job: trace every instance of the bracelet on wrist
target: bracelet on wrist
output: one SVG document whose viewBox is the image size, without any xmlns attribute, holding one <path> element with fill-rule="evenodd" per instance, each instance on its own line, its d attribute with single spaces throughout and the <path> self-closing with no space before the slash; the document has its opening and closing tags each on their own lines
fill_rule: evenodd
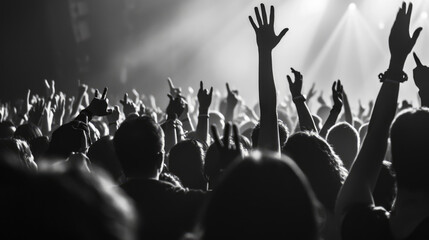
<svg viewBox="0 0 429 240">
<path fill-rule="evenodd" d="M 383 73 L 380 73 L 378 76 L 380 82 L 386 82 L 384 81 L 391 82 L 400 83 L 404 82 L 408 80 L 408 76 L 407 75 L 404 71 L 394 71 L 390 69 L 389 69 Z"/>
</svg>

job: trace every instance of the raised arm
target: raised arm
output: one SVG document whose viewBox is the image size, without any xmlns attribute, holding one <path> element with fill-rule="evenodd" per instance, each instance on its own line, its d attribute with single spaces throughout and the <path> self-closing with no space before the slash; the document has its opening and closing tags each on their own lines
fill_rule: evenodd
<svg viewBox="0 0 429 240">
<path fill-rule="evenodd" d="M 353 116 L 351 110 L 350 104 L 348 98 L 348 97 L 345 91 L 343 91 L 343 99 L 344 107 L 345 121 L 351 125 L 354 126 L 353 120 Z"/>
<path fill-rule="evenodd" d="M 329 129 L 335 124 L 341 111 L 343 104 L 342 98 L 343 94 L 343 87 L 340 80 L 339 80 L 335 82 L 334 81 L 332 88 L 332 95 L 334 103 L 329 115 L 319 134 L 321 137 L 325 138 Z"/>
<path fill-rule="evenodd" d="M 305 97 L 301 93 L 303 82 L 303 77 L 301 73 L 292 68 L 291 69 L 295 79 L 294 83 L 291 78 L 288 74 L 287 78 L 289 85 L 290 91 L 295 105 L 297 110 L 300 126 L 301 130 L 305 131 L 306 130 L 310 131 L 319 132 L 318 131 L 313 120 L 313 118 L 307 106 Z"/>
<path fill-rule="evenodd" d="M 421 106 L 424 107 L 429 107 L 429 67 L 423 65 L 418 57 L 416 53 L 414 53 L 414 58 L 417 66 L 416 67 L 413 72 L 414 80 L 414 81 L 416 85 L 419 89 L 419 94 L 421 101 Z"/>
<path fill-rule="evenodd" d="M 370 206 L 374 204 L 372 193 L 385 155 L 390 126 L 394 118 L 396 109 L 399 89 L 399 83 L 407 79 L 402 70 L 406 59 L 415 44 L 421 30 L 421 27 L 415 31 L 412 37 L 409 36 L 409 30 L 410 18 L 412 10 L 412 4 L 410 3 L 407 13 L 405 2 L 399 11 L 389 37 L 389 44 L 391 55 L 390 65 L 388 69 L 385 73 L 380 75 L 380 79 L 383 83 L 377 98 L 369 125 L 367 134 L 361 149 L 343 186 L 339 193 L 336 205 L 336 213 L 338 220 L 342 219 L 350 208 L 357 205 L 365 205 Z"/>
<path fill-rule="evenodd" d="M 213 91 L 213 87 L 211 87 L 209 91 L 203 87 L 203 83 L 201 80 L 200 84 L 200 88 L 197 95 L 199 104 L 199 111 L 197 127 L 196 131 L 197 139 L 209 145 L 209 127 L 208 129 L 209 121 L 209 117 L 208 112 L 212 101 Z"/>
<path fill-rule="evenodd" d="M 277 37 L 274 31 L 274 7 L 271 5 L 270 12 L 270 16 L 269 23 L 264 4 L 261 4 L 261 14 L 256 6 L 255 10 L 257 25 L 251 16 L 248 17 L 255 31 L 258 48 L 259 58 L 259 78 L 258 82 L 259 88 L 259 99 L 261 115 L 260 122 L 261 127 L 258 142 L 259 148 L 274 151 L 280 153 L 279 135 L 278 130 L 277 103 L 276 88 L 273 76 L 272 61 L 272 51 L 277 45 L 289 29 L 283 29 Z"/>
</svg>

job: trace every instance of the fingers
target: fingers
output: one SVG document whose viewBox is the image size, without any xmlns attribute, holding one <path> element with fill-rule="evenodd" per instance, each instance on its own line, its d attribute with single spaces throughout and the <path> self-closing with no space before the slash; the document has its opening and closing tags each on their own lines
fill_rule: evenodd
<svg viewBox="0 0 429 240">
<path fill-rule="evenodd" d="M 26 99 L 27 105 L 30 101 L 31 90 L 29 88 L 27 91 Z"/>
<path fill-rule="evenodd" d="M 231 124 L 229 121 L 225 126 L 223 138 L 223 146 L 227 148 L 229 148 L 229 140 L 231 129 Z"/>
<path fill-rule="evenodd" d="M 106 99 L 107 95 L 108 88 L 106 87 L 105 86 L 101 99 Z"/>
<path fill-rule="evenodd" d="M 282 30 L 278 36 L 279 40 L 281 40 L 288 31 L 290 29 L 286 28 Z"/>
<path fill-rule="evenodd" d="M 416 63 L 417 67 L 422 67 L 423 65 L 415 52 L 413 52 L 414 59 Z"/>
<path fill-rule="evenodd" d="M 270 8 L 270 20 L 269 24 L 273 26 L 274 26 L 275 15 L 274 12 L 274 8 L 272 5 Z"/>
<path fill-rule="evenodd" d="M 210 88 L 209 96 L 212 97 L 213 91 L 213 87 Z"/>
<path fill-rule="evenodd" d="M 170 101 L 173 101 L 174 100 L 171 94 L 167 94 L 168 97 Z"/>
<path fill-rule="evenodd" d="M 204 82 L 200 81 L 200 90 L 201 90 L 205 89 L 203 87 L 203 83 Z"/>
<path fill-rule="evenodd" d="M 264 4 L 262 3 L 261 3 L 260 7 L 261 5 L 262 16 L 263 24 L 265 25 L 269 24 L 267 22 L 267 16 Z"/>
<path fill-rule="evenodd" d="M 45 86 L 46 88 L 50 88 L 49 84 L 47 80 L 47 79 L 44 80 Z"/>
<path fill-rule="evenodd" d="M 250 16 L 249 15 L 249 20 L 251 24 L 255 31 L 257 30 L 257 27 L 252 17 Z"/>
<path fill-rule="evenodd" d="M 167 80 L 170 88 L 171 89 L 175 88 L 174 87 L 172 80 L 169 76 Z"/>
<path fill-rule="evenodd" d="M 332 87 L 332 92 L 335 96 L 336 90 L 336 81 L 334 81 Z"/>
<path fill-rule="evenodd" d="M 99 90 L 97 89 L 96 88 L 95 92 L 94 96 L 95 94 L 95 98 L 98 98 L 99 96 Z"/>
<path fill-rule="evenodd" d="M 259 11 L 257 7 L 254 8 L 255 12 L 257 21 L 260 27 L 261 26 L 263 25 L 262 22 L 261 17 Z"/>
<path fill-rule="evenodd" d="M 413 7 L 413 5 L 410 1 L 408 8 L 408 12 L 407 10 L 406 14 L 408 22 L 410 21 Z"/>
<path fill-rule="evenodd" d="M 343 92 L 343 85 L 342 85 L 340 80 L 338 80 L 337 89 L 338 92 L 342 94 Z"/>
<path fill-rule="evenodd" d="M 124 100 L 123 98 L 124 103 L 127 103 L 128 101 L 128 93 L 125 93 L 124 96 Z"/>
<path fill-rule="evenodd" d="M 422 30 L 422 27 L 420 27 L 416 29 L 413 34 L 412 39 L 412 46 L 413 48 Z"/>
<path fill-rule="evenodd" d="M 238 129 L 238 128 L 234 123 L 233 128 L 233 138 L 236 149 L 240 149 L 240 137 Z"/>
<path fill-rule="evenodd" d="M 287 80 L 289 84 L 290 87 L 293 86 L 293 83 L 291 78 L 288 74 L 287 76 Z"/>
<path fill-rule="evenodd" d="M 232 92 L 231 91 L 228 83 L 226 83 L 226 86 L 228 94 Z"/>
<path fill-rule="evenodd" d="M 217 129 L 215 125 L 212 125 L 211 128 L 212 133 L 214 141 L 214 142 L 219 150 L 220 149 L 222 148 L 222 143 L 221 143 Z"/>
</svg>

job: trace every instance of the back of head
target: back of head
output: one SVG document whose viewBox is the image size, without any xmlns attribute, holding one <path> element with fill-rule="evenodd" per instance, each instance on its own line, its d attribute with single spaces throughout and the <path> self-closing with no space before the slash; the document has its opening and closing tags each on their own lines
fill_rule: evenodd
<svg viewBox="0 0 429 240">
<path fill-rule="evenodd" d="M 152 118 L 145 116 L 125 120 L 121 125 L 115 134 L 114 141 L 113 140 L 116 153 L 125 175 L 128 177 L 139 177 L 143 175 L 151 174 L 162 167 L 164 154 L 164 134 L 161 128 Z"/>
<path fill-rule="evenodd" d="M 22 169 L 33 171 L 37 171 L 37 165 L 34 161 L 34 159 L 29 146 L 25 141 L 17 139 L 0 139 L 0 162 L 13 166 L 17 168 Z"/>
<path fill-rule="evenodd" d="M 336 154 L 338 154 L 343 162 L 344 166 L 349 170 L 358 152 L 359 144 L 360 146 L 358 133 L 353 126 L 346 122 L 342 122 L 335 125 L 328 131 L 326 139 L 333 148 Z"/>
<path fill-rule="evenodd" d="M 61 126 L 53 132 L 49 146 L 46 154 L 51 157 L 68 158 L 72 152 L 79 152 L 85 150 L 90 144 L 89 131 L 88 126 L 84 123 L 80 121 L 75 120 Z"/>
<path fill-rule="evenodd" d="M 42 137 L 43 135 L 39 127 L 31 123 L 27 123 L 27 124 L 20 125 L 16 130 L 14 134 L 14 138 L 21 139 L 26 141 L 29 143 L 33 140 L 39 137 Z"/>
<path fill-rule="evenodd" d="M 279 120 L 278 123 L 280 145 L 282 148 L 286 142 L 288 138 L 289 134 L 289 132 L 287 128 L 283 123 L 283 122 Z M 258 145 L 258 141 L 260 129 L 260 123 L 258 123 L 254 128 L 252 132 L 252 137 L 251 135 L 252 141 L 252 146 L 255 150 L 256 149 Z"/>
<path fill-rule="evenodd" d="M 0 200 L 3 206 L 7 205 L 8 209 L 2 209 L 1 221 L 3 229 L 0 234 L 1 239 L 71 239 L 93 240 L 112 239 L 135 240 L 135 223 L 136 219 L 133 206 L 126 196 L 117 188 L 112 188 L 107 177 L 101 178 L 79 170 L 65 168 L 67 169 L 55 169 L 60 172 L 43 171 L 36 175 L 18 171 L 14 172 L 16 181 L 1 184 L 3 195 Z M 20 231 L 15 231 L 19 225 Z"/>
<path fill-rule="evenodd" d="M 106 136 L 101 138 L 90 147 L 87 155 L 91 161 L 91 163 L 96 165 L 100 167 L 106 171 L 111 175 L 114 180 L 119 180 L 122 174 L 121 166 L 117 157 L 115 151 L 113 144 L 113 137 Z"/>
<path fill-rule="evenodd" d="M 285 156 L 281 159 L 256 152 L 251 156 L 238 161 L 226 171 L 223 178 L 211 197 L 207 205 L 200 223 L 201 238 L 205 240 L 218 239 L 317 239 L 318 231 L 317 217 L 316 213 L 317 203 L 312 191 L 303 174 L 295 164 Z"/>
<path fill-rule="evenodd" d="M 169 170 L 179 178 L 185 187 L 196 189 L 201 189 L 205 190 L 207 185 L 203 172 L 204 160 L 204 154 L 203 147 L 201 143 L 195 140 L 185 140 L 177 144 L 170 150 L 169 155 Z"/>
<path fill-rule="evenodd" d="M 341 187 L 347 175 L 347 171 L 343 166 L 341 161 L 326 141 L 319 136 L 311 132 L 298 132 L 290 137 L 283 149 L 284 153 L 293 159 L 304 173 L 307 177 L 319 200 L 327 210 L 333 212 L 337 194 Z"/>
<path fill-rule="evenodd" d="M 429 177 L 427 173 L 429 166 L 428 150 L 429 142 L 429 108 L 423 108 L 421 109 L 412 109 L 406 110 L 399 114 L 392 124 L 390 135 L 391 139 L 392 166 L 396 174 L 398 189 L 404 188 L 410 190 L 429 192 Z"/>
</svg>

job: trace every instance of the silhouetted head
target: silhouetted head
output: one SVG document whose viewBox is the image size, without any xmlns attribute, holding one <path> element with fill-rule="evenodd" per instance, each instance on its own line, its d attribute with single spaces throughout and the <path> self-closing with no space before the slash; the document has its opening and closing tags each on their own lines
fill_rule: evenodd
<svg viewBox="0 0 429 240">
<path fill-rule="evenodd" d="M 427 193 L 429 192 L 429 176 L 427 172 L 429 168 L 428 152 L 429 140 L 429 108 L 422 108 L 420 109 L 409 109 L 402 112 L 397 116 L 392 125 L 390 133 L 391 141 L 392 165 L 396 175 L 398 190 L 402 188 L 409 190 L 423 191 Z"/>
<path fill-rule="evenodd" d="M 64 166 L 56 166 L 55 171 L 43 172 L 36 174 L 30 174 L 20 171 L 13 171 L 14 181 L 1 181 L 2 197 L 0 201 L 3 207 L 7 205 L 7 211 L 2 211 L 0 218 L 2 224 L 1 239 L 42 239 L 49 240 L 59 239 L 70 240 L 74 239 L 89 240 L 135 240 L 136 218 L 135 210 L 130 201 L 119 188 L 112 188 L 107 177 L 100 178 L 96 175 L 80 171 L 76 169 L 57 169 Z"/>
<path fill-rule="evenodd" d="M 14 138 L 24 140 L 28 142 L 26 143 L 31 143 L 31 141 L 39 137 L 42 137 L 43 135 L 39 127 L 31 123 L 27 123 L 27 124 L 20 125 L 16 130 L 14 134 Z"/>
<path fill-rule="evenodd" d="M 161 128 L 152 118 L 145 116 L 136 118 L 128 119 L 123 122 L 115 134 L 114 141 L 114 146 L 120 163 L 126 177 L 130 178 L 141 177 L 158 177 L 162 170 L 164 159 L 164 134 Z"/>
<path fill-rule="evenodd" d="M 204 153 L 202 144 L 196 140 L 186 140 L 176 144 L 170 151 L 168 158 L 169 158 L 169 170 L 179 178 L 184 186 L 192 189 L 196 189 L 207 190 L 207 182 L 204 176 L 203 170 L 204 166 Z"/>
<path fill-rule="evenodd" d="M 337 124 L 330 128 L 327 134 L 326 138 L 328 142 L 332 147 L 337 155 L 339 156 L 343 163 L 346 169 L 350 170 L 352 164 L 358 152 L 360 144 L 358 133 L 353 126 L 346 122 L 342 122 Z"/>
<path fill-rule="evenodd" d="M 283 123 L 283 122 L 279 120 L 278 123 L 279 134 L 280 146 L 282 147 L 286 143 L 289 133 L 288 129 L 286 127 Z M 255 150 L 258 146 L 258 141 L 260 129 L 260 123 L 258 123 L 254 128 L 252 134 L 252 146 Z"/>
<path fill-rule="evenodd" d="M 56 157 L 60 158 L 65 159 L 69 157 L 71 153 L 76 152 L 85 152 L 91 144 L 89 136 L 89 131 L 88 127 L 86 123 L 79 121 L 75 120 L 61 126 L 53 132 L 47 153 L 46 153 L 48 157 Z"/>
<path fill-rule="evenodd" d="M 0 138 L 12 138 L 16 129 L 15 125 L 12 122 L 8 121 L 2 121 L 4 122 L 0 122 Z"/>
<path fill-rule="evenodd" d="M 30 147 L 34 157 L 35 162 L 37 163 L 39 159 L 40 158 L 45 155 L 49 147 L 49 141 L 48 137 L 44 136 L 33 139 L 30 143 Z"/>
<path fill-rule="evenodd" d="M 96 143 L 92 144 L 88 151 L 88 157 L 91 161 L 91 163 L 104 169 L 117 183 L 122 174 L 122 169 L 118 159 L 116 155 L 113 143 L 113 137 L 107 136 L 100 138 Z"/>
<path fill-rule="evenodd" d="M 34 159 L 29 146 L 25 141 L 17 139 L 0 139 L 0 161 L 15 167 L 32 171 L 37 171 L 37 165 L 34 161 Z"/>
<path fill-rule="evenodd" d="M 304 175 L 294 163 L 285 156 L 280 159 L 267 155 L 262 156 L 261 152 L 255 152 L 250 157 L 235 162 L 225 173 L 220 183 L 213 193 L 205 209 L 197 231 L 201 239 L 207 240 L 218 239 L 318 239 L 318 209 L 317 201 Z"/>
<path fill-rule="evenodd" d="M 316 134 L 311 132 L 298 132 L 291 136 L 286 143 L 283 149 L 284 153 L 293 159 L 304 173 L 307 177 L 319 200 L 324 206 L 328 210 L 332 213 L 334 209 L 336 197 L 339 190 L 347 175 L 347 171 L 343 166 L 341 161 L 326 141 Z"/>
</svg>

